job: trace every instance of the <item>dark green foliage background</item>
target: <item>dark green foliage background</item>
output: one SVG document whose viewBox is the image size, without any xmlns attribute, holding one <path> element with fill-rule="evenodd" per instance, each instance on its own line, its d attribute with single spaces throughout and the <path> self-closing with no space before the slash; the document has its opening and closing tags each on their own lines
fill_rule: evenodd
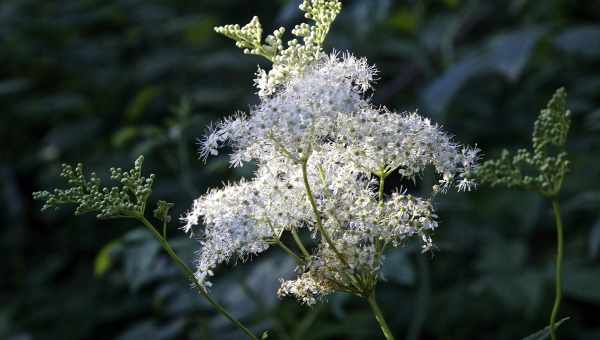
<svg viewBox="0 0 600 340">
<path fill-rule="evenodd" d="M 63 185 L 57 176 L 60 163 L 81 161 L 106 178 L 109 166 L 129 166 L 140 153 L 146 156 L 145 170 L 158 174 L 153 200 L 164 199 L 176 203 L 174 217 L 180 216 L 200 193 L 224 180 L 251 174 L 252 169 L 230 170 L 226 158 L 213 158 L 205 165 L 197 159 L 195 141 L 209 123 L 257 101 L 250 88 L 258 57 L 243 56 L 228 40 L 212 32 L 214 24 L 245 23 L 256 13 L 267 27 L 298 23 L 297 1 L 185 0 L 86 0 L 79 1 L 3 0 L 0 4 L 0 137 L 1 264 L 0 269 L 0 338 L 13 340 L 42 339 L 236 339 L 242 336 L 198 299 L 150 235 L 128 221 L 96 221 L 93 216 L 73 217 L 68 209 L 42 214 L 30 192 Z M 566 228 L 565 300 L 560 315 L 572 317 L 559 329 L 563 339 L 600 339 L 600 3 L 596 1 L 485 1 L 453 0 L 438 1 L 348 0 L 328 39 L 329 48 L 348 49 L 378 65 L 381 73 L 373 101 L 400 110 L 418 110 L 441 124 L 461 142 L 478 145 L 487 157 L 497 156 L 502 147 L 513 149 L 528 144 L 535 117 L 558 86 L 566 86 L 574 121 L 568 147 L 573 165 L 561 197 Z M 398 339 L 517 339 L 544 327 L 552 304 L 555 237 L 550 204 L 535 194 L 483 187 L 475 193 L 447 195 L 436 201 L 441 218 L 435 256 L 421 255 L 415 247 L 390 253 L 385 269 L 387 280 L 379 286 L 378 297 Z M 279 277 L 290 275 L 293 265 L 277 251 L 270 251 L 252 263 L 220 270 L 213 294 L 256 331 L 269 330 L 275 339 L 373 339 L 381 336 L 365 302 L 343 295 L 331 296 L 326 305 L 307 308 L 275 297 Z M 191 262 L 198 243 L 187 238 L 173 223 L 169 232 L 175 247 Z M 182 97 L 189 103 L 191 110 L 181 109 Z"/>
</svg>

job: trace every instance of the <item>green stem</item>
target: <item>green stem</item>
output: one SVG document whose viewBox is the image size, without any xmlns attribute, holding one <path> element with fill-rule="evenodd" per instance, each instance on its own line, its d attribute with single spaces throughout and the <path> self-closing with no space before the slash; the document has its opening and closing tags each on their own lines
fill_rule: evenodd
<svg viewBox="0 0 600 340">
<path fill-rule="evenodd" d="M 304 259 L 301 258 L 282 242 L 278 239 L 273 239 L 274 242 L 279 246 L 287 253 L 292 257 L 294 258 L 294 260 L 299 264 L 297 265 L 301 265 L 304 263 Z"/>
<path fill-rule="evenodd" d="M 374 291 L 368 295 L 367 299 L 375 317 L 384 335 L 387 340 L 394 340 L 394 337 L 376 301 Z"/>
<path fill-rule="evenodd" d="M 378 192 L 379 214 L 379 219 L 381 219 L 383 214 L 385 205 L 384 198 L 385 179 L 386 177 L 384 170 L 382 170 L 379 176 L 379 188 Z M 384 249 L 384 243 L 378 238 L 376 241 L 377 260 L 379 261 Z"/>
<path fill-rule="evenodd" d="M 293 238 L 300 250 L 305 257 L 306 261 L 307 260 L 310 258 L 310 254 L 309 253 L 303 244 L 298 234 L 297 233 L 295 228 L 292 228 L 291 231 Z"/>
<path fill-rule="evenodd" d="M 324 228 L 322 222 L 322 218 L 317 206 L 316 201 L 313 195 L 308 179 L 308 173 L 307 166 L 308 160 L 304 159 L 302 162 L 302 167 L 303 179 L 305 187 L 306 192 L 314 214 L 315 216 L 317 227 L 321 235 L 325 240 L 329 246 L 340 260 L 346 267 L 350 268 L 348 263 L 342 254 L 338 251 L 333 242 Z"/>
<path fill-rule="evenodd" d="M 321 235 L 343 265 L 352 271 L 352 268 L 342 254 L 338 250 L 322 224 L 322 217 L 317 205 L 308 180 L 308 170 L 307 168 L 308 158 L 304 158 L 301 163 L 305 190 L 315 216 L 317 227 Z M 357 291 L 364 289 L 363 283 L 359 276 L 356 276 L 342 271 L 341 273 L 348 278 L 350 283 L 356 287 Z"/>
<path fill-rule="evenodd" d="M 383 171 L 382 171 L 380 176 L 379 174 L 379 185 L 378 198 L 381 209 L 384 205 L 384 194 L 385 180 L 385 176 Z"/>
<path fill-rule="evenodd" d="M 550 332 L 552 340 L 557 340 L 555 321 L 560 307 L 562 296 L 562 272 L 563 250 L 564 247 L 563 242 L 563 227 L 561 219 L 560 207 L 557 199 L 553 199 L 552 203 L 554 212 L 557 235 L 557 249 L 556 264 L 555 287 L 555 299 L 550 319 Z"/>
<path fill-rule="evenodd" d="M 329 190 L 326 175 L 324 170 L 320 163 L 317 167 L 320 177 L 323 188 L 323 191 L 327 198 L 331 200 L 335 200 L 331 191 Z M 336 212 L 335 207 L 330 210 L 330 213 L 340 229 L 340 230 L 344 229 L 338 217 Z"/>
<path fill-rule="evenodd" d="M 210 297 L 196 277 L 194 273 L 175 252 L 167 241 L 147 219 L 142 214 L 134 217 L 138 220 L 152 232 L 155 237 L 160 243 L 163 248 L 185 275 L 193 284 L 199 294 L 204 298 L 221 314 L 234 324 L 252 340 L 259 340 L 256 336 L 239 321 L 231 315 L 218 303 Z"/>
<path fill-rule="evenodd" d="M 320 313 L 324 309 L 325 304 L 321 304 L 315 308 L 305 317 L 300 321 L 294 331 L 293 336 L 293 340 L 299 340 L 306 339 L 305 333 L 309 331 L 311 327 L 315 322 Z"/>
</svg>

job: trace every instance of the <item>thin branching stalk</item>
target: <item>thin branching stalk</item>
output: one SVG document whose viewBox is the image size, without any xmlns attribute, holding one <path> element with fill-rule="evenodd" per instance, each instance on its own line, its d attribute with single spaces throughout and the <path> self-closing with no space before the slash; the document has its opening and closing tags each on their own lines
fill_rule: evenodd
<svg viewBox="0 0 600 340">
<path fill-rule="evenodd" d="M 378 199 L 379 205 L 379 218 L 382 217 L 385 205 L 384 196 L 385 198 L 385 180 L 387 176 L 383 170 L 380 172 L 379 177 Z M 376 244 L 377 255 L 377 260 L 379 260 L 384 250 L 385 246 L 385 242 L 378 239 L 375 240 Z"/>
<path fill-rule="evenodd" d="M 563 227 L 562 223 L 559 203 L 557 199 L 553 199 L 552 203 L 555 220 L 557 235 L 557 249 L 556 262 L 555 285 L 555 299 L 550 318 L 550 332 L 552 340 L 557 340 L 558 338 L 556 332 L 556 319 L 560 306 L 562 298 L 562 269 L 564 241 L 563 240 Z"/>
<path fill-rule="evenodd" d="M 249 339 L 258 340 L 256 336 L 238 320 L 226 311 L 224 307 L 214 300 L 212 298 L 202 287 L 203 287 L 197 279 L 193 272 L 174 251 L 168 242 L 154 226 L 151 222 L 150 222 L 142 215 L 133 216 L 149 230 L 150 230 L 155 237 L 159 242 L 163 248 L 184 274 L 193 285 L 197 292 L 211 304 L 219 313 L 225 317 L 247 335 Z"/>
<path fill-rule="evenodd" d="M 394 337 L 376 301 L 375 295 L 374 291 L 368 295 L 367 299 L 375 317 L 384 335 L 387 340 L 394 340 Z"/>
<path fill-rule="evenodd" d="M 302 242 L 295 228 L 291 228 L 291 233 L 295 242 L 305 258 L 305 260 L 308 260 L 310 258 L 310 254 L 309 253 Z"/>
<path fill-rule="evenodd" d="M 299 256 L 295 253 L 288 247 L 282 242 L 278 239 L 274 238 L 273 237 L 272 242 L 274 242 L 280 247 L 296 261 L 298 265 L 302 265 L 303 264 L 305 260 Z"/>
<path fill-rule="evenodd" d="M 340 260 L 346 267 L 351 268 L 345 258 L 337 249 L 323 226 L 321 215 L 316 204 L 316 201 L 312 192 L 308 178 L 308 172 L 307 167 L 308 159 L 304 158 L 302 162 L 302 170 L 304 183 L 307 195 L 316 219 L 317 227 L 322 236 Z M 367 291 L 362 294 L 368 301 L 374 315 L 383 333 L 387 340 L 395 340 L 375 299 L 374 289 L 372 287 Z M 357 287 L 358 288 L 364 288 L 363 280 L 353 275 L 348 275 Z M 383 189 L 380 189 L 380 197 L 383 197 Z"/>
<path fill-rule="evenodd" d="M 303 179 L 306 191 L 307 196 L 311 205 L 313 212 L 315 216 L 316 222 L 317 227 L 321 235 L 325 240 L 332 250 L 340 260 L 346 267 L 350 268 L 348 263 L 342 254 L 338 251 L 330 237 L 324 228 L 322 223 L 322 219 L 321 214 L 318 208 L 308 180 L 308 172 L 307 167 L 308 159 L 304 159 L 301 164 L 302 164 Z"/>
<path fill-rule="evenodd" d="M 321 214 L 318 208 L 308 180 L 308 171 L 307 166 L 308 162 L 308 158 L 304 158 L 301 163 L 302 165 L 303 180 L 306 193 L 316 219 L 316 224 L 319 232 L 329 246 L 344 266 L 352 271 L 352 268 L 346 259 L 335 246 L 329 235 L 323 226 Z M 354 275 L 346 273 L 344 269 L 342 272 L 358 290 L 362 290 L 363 286 L 361 278 Z"/>
</svg>

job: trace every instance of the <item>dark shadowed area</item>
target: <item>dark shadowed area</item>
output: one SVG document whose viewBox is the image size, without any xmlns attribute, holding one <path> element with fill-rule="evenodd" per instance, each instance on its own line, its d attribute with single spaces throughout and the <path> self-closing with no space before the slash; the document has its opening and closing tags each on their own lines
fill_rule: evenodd
<svg viewBox="0 0 600 340">
<path fill-rule="evenodd" d="M 174 248 L 191 264 L 199 245 L 178 229 L 177 219 L 206 188 L 253 174 L 250 167 L 230 169 L 226 155 L 198 161 L 196 139 L 204 134 L 209 123 L 256 103 L 252 79 L 261 58 L 243 55 L 230 40 L 213 32 L 214 25 L 248 22 L 253 15 L 259 15 L 266 30 L 299 22 L 298 0 L 258 1 L 236 0 L 4 0 L 0 2 L 0 221 L 0 340 L 116 339 L 120 340 L 243 339 L 242 335 L 198 297 L 149 233 L 134 221 L 97 221 L 94 216 L 73 217 L 70 209 L 40 213 L 41 203 L 32 200 L 32 191 L 65 186 L 58 174 L 61 163 L 81 163 L 107 180 L 110 166 L 128 168 L 139 155 L 145 155 L 145 170 L 158 176 L 151 202 L 161 199 L 176 203 L 168 236 Z M 600 4 L 596 1 L 347 0 L 327 40 L 327 50 L 351 50 L 356 56 L 364 56 L 381 71 L 373 101 L 399 111 L 417 111 L 444 126 L 459 142 L 481 147 L 485 158 L 498 156 L 502 147 L 512 150 L 529 144 L 534 120 L 558 86 L 566 87 L 573 125 L 567 147 L 573 164 L 560 198 L 565 226 L 564 300 L 559 317 L 571 317 L 560 328 L 561 339 L 600 340 L 600 39 Z M 537 194 L 483 187 L 474 192 L 444 195 L 435 201 L 440 218 L 435 253 L 422 255 L 416 244 L 389 254 L 384 271 L 386 280 L 377 288 L 380 305 L 397 339 L 487 339 L 492 340 L 519 339 L 546 326 L 553 301 L 555 234 L 551 204 Z M 213 296 L 258 333 L 270 329 L 270 339 L 379 339 L 381 334 L 366 302 L 344 294 L 329 296 L 327 303 L 309 308 L 276 296 L 280 278 L 291 276 L 295 265 L 280 250 L 272 250 L 250 262 L 221 269 L 214 281 Z"/>
</svg>

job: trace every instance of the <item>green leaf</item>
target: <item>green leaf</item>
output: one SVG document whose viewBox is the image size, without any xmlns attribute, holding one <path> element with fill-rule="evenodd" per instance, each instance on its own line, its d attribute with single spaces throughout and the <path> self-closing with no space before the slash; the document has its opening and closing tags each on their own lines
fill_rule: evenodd
<svg viewBox="0 0 600 340">
<path fill-rule="evenodd" d="M 387 255 L 383 265 L 382 273 L 384 278 L 392 282 L 402 285 L 411 286 L 415 283 L 416 275 L 412 264 L 405 251 L 394 251 Z"/>
<path fill-rule="evenodd" d="M 486 62 L 493 71 L 497 72 L 509 80 L 514 81 L 519 78 L 532 53 L 534 48 L 541 37 L 544 30 L 534 27 L 515 31 L 499 35 L 493 38 L 488 45 L 488 49 L 485 56 Z"/>
<path fill-rule="evenodd" d="M 453 65 L 442 75 L 431 83 L 424 91 L 422 95 L 423 104 L 434 113 L 440 113 L 445 110 L 455 95 L 465 83 L 477 76 L 492 73 L 500 74 L 510 81 L 514 81 L 518 79 L 527 63 L 534 48 L 542 35 L 543 30 L 536 28 L 526 28 L 520 30 L 498 35 L 492 38 L 485 48 L 477 52 L 469 54 L 459 62 Z"/>
<path fill-rule="evenodd" d="M 570 266 L 566 268 L 564 275 L 564 294 L 575 299 L 590 303 L 600 304 L 600 291 L 598 288 L 600 285 L 600 268 L 594 267 L 584 267 Z"/>
<path fill-rule="evenodd" d="M 161 89 L 157 86 L 147 86 L 138 92 L 135 97 L 132 101 L 128 106 L 126 112 L 126 117 L 128 121 L 136 121 L 146 109 L 148 105 L 152 102 L 152 100 L 161 94 Z"/>
<path fill-rule="evenodd" d="M 532 334 L 522 339 L 523 340 L 541 340 L 548 339 L 550 336 L 550 327 L 548 326 L 543 329 Z M 557 328 L 564 322 L 570 319 L 570 317 L 566 317 L 556 322 L 555 325 Z"/>
<path fill-rule="evenodd" d="M 600 252 L 600 219 L 598 219 L 592 228 L 589 238 L 589 249 L 590 257 L 595 258 L 597 257 Z"/>
<path fill-rule="evenodd" d="M 592 59 L 600 57 L 600 25 L 588 25 L 569 29 L 557 36 L 554 42 L 555 46 L 565 52 L 578 56 Z"/>
<path fill-rule="evenodd" d="M 161 246 L 147 229 L 135 229 L 128 233 L 124 237 L 124 248 L 123 259 L 125 276 L 131 289 L 136 291 L 146 284 L 153 281 L 159 277 L 164 276 L 166 267 L 160 267 L 160 263 L 156 260 L 160 253 Z"/>
<path fill-rule="evenodd" d="M 184 32 L 184 37 L 190 44 L 194 46 L 198 46 L 206 42 L 212 36 L 213 32 L 213 28 L 216 23 L 215 18 L 207 18 L 202 19 L 198 18 L 192 18 L 186 25 Z"/>
<path fill-rule="evenodd" d="M 178 319 L 165 324 L 161 324 L 159 325 L 153 321 L 149 320 L 142 321 L 133 325 L 123 333 L 116 338 L 118 340 L 147 340 L 145 339 L 164 340 L 176 339 L 181 335 L 185 328 L 186 320 Z"/>
<path fill-rule="evenodd" d="M 31 87 L 31 83 L 28 79 L 20 78 L 10 79 L 0 81 L 0 96 L 4 96 L 13 95 L 20 92 L 27 90 Z"/>
<path fill-rule="evenodd" d="M 397 29 L 404 32 L 414 32 L 417 28 L 419 18 L 417 13 L 413 9 L 409 8 L 400 8 L 390 17 L 388 21 L 388 25 Z"/>
<path fill-rule="evenodd" d="M 111 139 L 111 143 L 116 147 L 121 147 L 129 141 L 133 139 L 139 135 L 139 127 L 127 126 L 122 128 L 115 132 Z"/>
<path fill-rule="evenodd" d="M 267 339 L 268 339 L 269 335 L 269 331 L 266 331 L 262 333 L 261 338 L 262 340 Z"/>
<path fill-rule="evenodd" d="M 96 276 L 100 277 L 104 275 L 110 268 L 112 266 L 113 260 L 111 256 L 114 250 L 121 246 L 121 240 L 113 240 L 107 244 L 100 250 L 96 256 L 94 263 L 94 272 Z"/>
</svg>

